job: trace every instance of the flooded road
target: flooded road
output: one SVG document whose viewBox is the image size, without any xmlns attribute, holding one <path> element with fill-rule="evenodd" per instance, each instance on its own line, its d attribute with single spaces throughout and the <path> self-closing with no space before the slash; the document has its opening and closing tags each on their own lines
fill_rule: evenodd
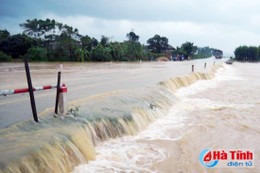
<svg viewBox="0 0 260 173">
<path fill-rule="evenodd" d="M 260 64 L 240 63 L 236 63 L 231 66 L 227 65 L 217 71 L 214 79 L 199 81 L 189 86 L 178 89 L 174 94 L 178 101 L 173 104 L 167 116 L 162 117 L 158 119 L 153 123 L 149 125 L 147 129 L 134 136 L 128 136 L 109 140 L 99 144 L 96 148 L 97 155 L 95 160 L 91 161 L 87 164 L 80 165 L 74 169 L 73 173 L 100 172 L 158 172 L 162 173 L 167 172 L 248 172 L 260 172 L 260 128 L 259 124 L 260 120 Z M 200 163 L 199 158 L 201 151 L 208 148 L 221 149 L 254 149 L 254 168 L 241 168 L 237 167 L 229 168 L 206 168 Z"/>
<path fill-rule="evenodd" d="M 153 85 L 161 81 L 165 81 L 173 77 L 182 76 L 191 72 L 191 65 L 195 64 L 195 71 L 204 71 L 204 63 L 207 63 L 207 68 L 210 68 L 215 60 L 217 65 L 220 62 L 212 58 L 192 61 L 174 62 L 155 62 L 133 63 L 64 63 L 62 71 L 62 82 L 66 84 L 68 88 L 67 98 L 69 102 L 113 91 L 132 89 Z M 0 95 L 0 128 L 4 128 L 22 120 L 31 119 L 32 115 L 28 93 L 23 94 L 11 95 L 5 97 Z M 25 75 L 24 66 L 22 63 L 0 63 L 0 90 L 27 88 L 27 83 Z M 60 69 L 58 63 L 30 63 L 31 73 L 33 86 L 42 86 L 57 83 L 57 73 Z M 35 92 L 36 105 L 38 113 L 45 111 L 46 109 L 54 107 L 55 103 L 56 90 L 48 90 L 46 91 Z"/>
<path fill-rule="evenodd" d="M 260 139 L 260 63 L 235 63 L 231 65 L 222 64 L 218 62 L 213 66 L 214 59 L 207 59 L 207 69 L 204 69 L 205 60 L 178 62 L 128 63 L 76 64 L 64 64 L 63 75 L 63 83 L 66 83 L 69 89 L 68 98 L 72 109 L 66 117 L 58 117 L 48 111 L 45 116 L 41 116 L 38 124 L 32 121 L 27 94 L 1 97 L 0 106 L 2 128 L 0 132 L 0 173 L 71 172 L 75 173 L 118 172 L 138 172 L 145 173 L 156 172 L 160 173 L 173 172 L 260 172 Z M 248 149 L 254 152 L 253 168 L 234 167 L 233 168 L 217 167 L 212 168 L 206 167 L 199 161 L 200 153 L 206 149 L 218 150 L 239 149 Z M 1 72 L 10 78 L 5 78 L 1 74 L 1 89 L 26 87 L 22 64 L 1 64 Z M 31 67 L 34 85 L 38 86 L 55 83 L 58 64 L 32 63 Z M 55 90 L 36 92 L 36 97 L 38 112 L 42 111 L 51 107 L 55 100 Z M 191 64 L 195 64 L 195 70 L 200 72 L 191 73 Z M 25 121 L 14 123 L 20 119 Z"/>
</svg>

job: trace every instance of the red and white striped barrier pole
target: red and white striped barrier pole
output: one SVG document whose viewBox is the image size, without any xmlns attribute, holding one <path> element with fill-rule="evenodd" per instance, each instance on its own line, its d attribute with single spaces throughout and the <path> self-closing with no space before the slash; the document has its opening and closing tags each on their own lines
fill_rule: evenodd
<svg viewBox="0 0 260 173">
<path fill-rule="evenodd" d="M 63 85 L 60 85 L 59 96 L 58 109 L 57 114 L 60 115 L 66 115 L 67 113 L 67 101 L 66 97 L 67 93 L 67 88 L 65 84 L 61 84 Z M 28 88 L 23 88 L 25 89 L 20 89 L 4 90 L 0 90 L 0 96 L 3 95 L 3 96 L 15 94 L 30 92 Z M 57 88 L 57 84 L 51 84 L 51 85 L 35 87 L 33 87 L 33 91 L 38 91 L 52 89 Z"/>
<path fill-rule="evenodd" d="M 25 88 L 23 89 L 18 89 L 4 90 L 0 90 L 0 96 L 3 95 L 3 96 L 15 94 L 24 93 L 29 92 L 29 88 Z M 45 86 L 33 87 L 33 91 L 37 91 L 46 90 L 50 89 L 57 88 L 57 84 L 53 84 Z M 65 87 L 65 84 L 62 84 L 61 87 Z"/>
</svg>

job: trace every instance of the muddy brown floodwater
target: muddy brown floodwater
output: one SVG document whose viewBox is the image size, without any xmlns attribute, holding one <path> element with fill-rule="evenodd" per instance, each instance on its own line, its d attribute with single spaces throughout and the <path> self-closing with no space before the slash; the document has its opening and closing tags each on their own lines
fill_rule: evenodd
<svg viewBox="0 0 260 173">
<path fill-rule="evenodd" d="M 128 89 L 134 89 L 155 84 L 173 77 L 182 76 L 191 72 L 191 65 L 195 64 L 195 71 L 204 71 L 204 63 L 207 63 L 208 69 L 213 66 L 213 62 L 219 63 L 222 61 L 218 61 L 213 58 L 192 61 L 174 62 L 154 62 L 132 63 L 63 63 L 62 74 L 62 83 L 66 84 L 68 88 L 67 98 L 69 102 L 112 91 Z M 31 119 L 32 115 L 28 93 L 24 94 L 12 95 L 6 97 L 0 96 L 0 128 L 4 128 L 22 120 Z M 0 90 L 27 88 L 26 76 L 23 63 L 0 63 Z M 33 86 L 43 86 L 57 83 L 57 73 L 60 69 L 60 63 L 29 63 Z M 49 108 L 54 107 L 55 103 L 55 94 L 56 90 L 47 90 L 45 91 L 35 92 L 36 106 L 39 114 Z"/>
<path fill-rule="evenodd" d="M 129 136 L 110 140 L 99 145 L 96 149 L 98 153 L 96 160 L 90 162 L 79 166 L 75 168 L 73 173 L 96 172 L 159 172 L 163 173 L 168 172 L 248 172 L 260 172 L 260 125 L 260 64 L 236 63 L 231 66 L 227 65 L 218 70 L 214 78 L 209 80 L 199 81 L 189 86 L 178 89 L 174 94 L 178 98 L 177 102 L 173 104 L 167 116 L 161 118 L 150 124 L 146 130 L 141 132 L 135 136 Z M 221 149 L 252 149 L 254 152 L 254 168 L 207 168 L 202 165 L 199 160 L 199 156 L 201 151 L 208 148 Z"/>
<path fill-rule="evenodd" d="M 260 63 L 240 63 L 236 62 L 232 65 L 223 64 L 212 58 L 204 60 L 177 62 L 118 63 L 85 63 L 64 63 L 62 71 L 62 80 L 68 87 L 68 98 L 71 109 L 68 115 L 64 117 L 58 117 L 50 112 L 45 112 L 45 116 L 41 116 L 39 123 L 33 122 L 29 105 L 28 94 L 15 95 L 6 97 L 0 96 L 0 159 L 0 173 L 70 172 L 77 173 L 99 173 L 130 172 L 145 173 L 156 172 L 160 173 L 177 172 L 220 172 L 251 172 L 256 173 L 260 172 Z M 201 152 L 206 149 L 219 150 L 233 150 L 247 149 L 254 152 L 253 168 L 234 167 L 230 168 L 216 166 L 211 168 L 202 165 L 199 158 Z M 2 63 L 0 67 L 0 89 L 22 88 L 26 86 L 23 64 L 8 64 Z M 31 69 L 34 86 L 38 86 L 55 83 L 59 64 L 55 63 L 31 63 Z M 55 101 L 55 90 L 35 92 L 38 112 L 41 112 L 53 106 Z M 191 73 L 191 67 L 195 63 L 195 73 Z M 207 61 L 207 69 L 203 68 Z M 215 60 L 217 65 L 212 66 Z"/>
</svg>

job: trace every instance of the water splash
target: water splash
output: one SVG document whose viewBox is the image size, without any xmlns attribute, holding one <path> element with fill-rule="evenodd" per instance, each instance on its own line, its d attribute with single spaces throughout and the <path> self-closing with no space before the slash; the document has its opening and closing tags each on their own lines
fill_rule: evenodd
<svg viewBox="0 0 260 173">
<path fill-rule="evenodd" d="M 161 82 L 156 87 L 137 90 L 124 92 L 120 91 L 98 97 L 93 98 L 88 103 L 83 99 L 76 103 L 80 105 L 80 109 L 69 116 L 62 118 L 54 117 L 51 115 L 41 118 L 39 125 L 29 120 L 22 122 L 0 131 L 0 151 L 1 155 L 0 162 L 0 173 L 12 172 L 15 173 L 51 172 L 69 172 L 73 170 L 76 165 L 89 162 L 97 157 L 95 148 L 99 143 L 107 140 L 113 138 L 121 137 L 127 135 L 134 135 L 147 128 L 149 124 L 157 119 L 166 115 L 173 103 L 175 103 L 179 100 L 174 96 L 174 92 L 178 89 L 192 84 L 199 80 L 210 79 L 214 77 L 214 72 L 208 74 L 198 73 L 192 73 L 187 76 L 171 79 L 167 81 Z M 150 152 L 153 159 L 159 161 L 161 157 L 166 157 L 165 151 L 159 149 L 153 151 L 151 146 L 132 146 L 130 141 L 129 146 L 131 152 Z M 148 166 L 144 166 L 144 173 L 149 166 L 149 159 L 145 162 L 141 162 L 142 158 L 135 158 L 134 153 L 119 159 L 129 159 Z M 111 150 L 111 152 L 116 152 L 116 148 Z M 122 164 L 121 169 L 126 168 Z M 215 67 L 213 71 L 219 68 Z"/>
</svg>

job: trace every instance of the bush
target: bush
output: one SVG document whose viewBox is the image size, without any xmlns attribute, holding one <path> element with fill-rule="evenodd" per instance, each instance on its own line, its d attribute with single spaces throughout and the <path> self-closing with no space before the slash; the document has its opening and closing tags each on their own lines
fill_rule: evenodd
<svg viewBox="0 0 260 173">
<path fill-rule="evenodd" d="M 106 47 L 104 47 L 100 44 L 97 45 L 97 46 L 93 48 L 91 53 L 92 61 L 110 61 L 112 60 L 111 49 Z"/>
<path fill-rule="evenodd" d="M 12 60 L 11 56 L 7 55 L 1 51 L 0 52 L 0 62 L 5 62 L 12 61 Z"/>
<path fill-rule="evenodd" d="M 46 61 L 47 59 L 47 52 L 46 48 L 36 47 L 32 47 L 34 48 L 29 48 L 27 52 L 24 56 L 28 58 L 29 60 L 34 61 Z"/>
<path fill-rule="evenodd" d="M 46 54 L 48 55 L 47 58 L 48 56 L 48 61 L 73 61 L 70 58 L 69 54 L 69 50 L 66 50 L 61 47 L 59 47 L 57 48 L 50 53 Z"/>
</svg>

